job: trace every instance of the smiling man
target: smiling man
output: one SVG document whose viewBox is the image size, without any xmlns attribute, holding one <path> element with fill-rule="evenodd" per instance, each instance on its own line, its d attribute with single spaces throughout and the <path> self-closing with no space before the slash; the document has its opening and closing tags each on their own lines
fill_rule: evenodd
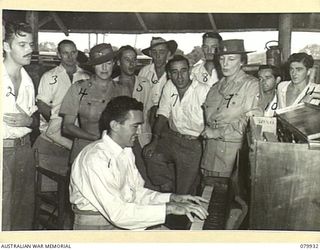
<svg viewBox="0 0 320 250">
<path fill-rule="evenodd" d="M 31 79 L 23 67 L 24 66 L 30 64 L 33 50 L 33 40 L 31 27 L 26 24 L 21 23 L 17 24 L 13 23 L 7 23 L 5 30 L 5 38 L 3 42 L 4 58 L 4 62 L 2 82 L 3 86 L 2 96 L 4 117 L 3 118 L 3 188 L 2 211 L 2 230 L 32 230 L 34 206 L 34 175 L 35 175 L 33 154 L 30 141 L 30 133 L 32 128 L 38 126 L 38 120 L 35 114 L 37 108 L 35 105 L 35 95 L 34 86 Z"/>
<path fill-rule="evenodd" d="M 179 195 L 168 193 L 164 194 L 144 188 L 144 182 L 135 165 L 135 157 L 131 149 L 137 137 L 137 129 L 143 122 L 143 104 L 135 99 L 127 96 L 120 96 L 111 100 L 101 115 L 100 124 L 100 129 L 104 131 L 101 139 L 85 147 L 77 157 L 72 167 L 70 183 L 70 199 L 75 214 L 74 225 L 74 230 L 90 230 L 143 229 L 156 225 L 163 224 L 167 214 L 186 215 L 192 220 L 191 213 L 193 213 L 202 219 L 206 218 L 208 213 L 200 204 L 203 198 L 189 195 Z"/>
<path fill-rule="evenodd" d="M 199 83 L 196 79 L 192 80 L 190 78 L 188 61 L 185 57 L 177 55 L 167 63 L 167 69 L 170 79 L 164 87 L 157 114 L 158 115 L 153 130 L 153 137 L 151 143 L 144 148 L 143 152 L 146 159 L 148 174 L 153 184 L 158 187 L 160 191 L 174 191 L 179 194 L 195 194 L 198 182 L 200 162 L 202 151 L 201 142 L 198 137 L 204 128 L 203 112 L 201 106 L 205 100 L 207 93 L 210 89 L 209 85 Z M 162 133 L 168 121 L 170 128 L 167 133 Z"/>
</svg>

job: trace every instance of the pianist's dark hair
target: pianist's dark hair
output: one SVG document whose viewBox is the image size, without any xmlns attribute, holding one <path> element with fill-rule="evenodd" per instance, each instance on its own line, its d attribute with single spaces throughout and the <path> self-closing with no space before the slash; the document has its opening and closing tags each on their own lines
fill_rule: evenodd
<svg viewBox="0 0 320 250">
<path fill-rule="evenodd" d="M 11 22 L 7 22 L 5 26 L 5 36 L 4 41 L 8 43 L 11 43 L 15 36 L 19 36 L 24 37 L 26 32 L 32 34 L 32 30 L 31 26 L 25 23 L 19 23 Z"/>
<path fill-rule="evenodd" d="M 134 98 L 126 96 L 119 96 L 114 98 L 108 103 L 106 107 L 102 113 L 99 122 L 99 126 L 101 134 L 106 129 L 108 133 L 111 131 L 110 122 L 115 120 L 116 121 L 120 123 L 122 123 L 127 119 L 127 115 L 130 110 L 138 110 L 143 111 L 143 103 L 138 101 Z"/>
<path fill-rule="evenodd" d="M 293 62 L 300 62 L 308 69 L 312 68 L 314 63 L 314 60 L 312 56 L 307 54 L 307 53 L 302 52 L 300 53 L 295 53 L 289 56 L 288 61 L 288 65 L 289 65 Z"/>
</svg>

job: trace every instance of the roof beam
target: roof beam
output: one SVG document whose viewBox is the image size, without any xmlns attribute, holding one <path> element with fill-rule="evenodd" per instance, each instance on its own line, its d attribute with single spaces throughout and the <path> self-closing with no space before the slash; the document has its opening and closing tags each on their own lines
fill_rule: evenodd
<svg viewBox="0 0 320 250">
<path fill-rule="evenodd" d="M 142 29 L 146 32 L 148 32 L 148 29 L 143 19 L 140 14 L 141 13 L 135 13 L 136 16 L 139 22 L 142 27 Z"/>
<path fill-rule="evenodd" d="M 50 12 L 51 15 L 61 30 L 66 36 L 69 36 L 69 33 L 66 26 L 64 24 L 60 17 L 54 12 Z"/>
<path fill-rule="evenodd" d="M 53 19 L 53 17 L 48 15 L 49 16 L 47 16 L 43 18 L 39 21 L 38 25 L 39 29 L 41 27 Z"/>
<path fill-rule="evenodd" d="M 208 13 L 208 17 L 212 28 L 214 31 L 217 31 L 217 27 L 213 16 L 211 13 Z"/>
</svg>

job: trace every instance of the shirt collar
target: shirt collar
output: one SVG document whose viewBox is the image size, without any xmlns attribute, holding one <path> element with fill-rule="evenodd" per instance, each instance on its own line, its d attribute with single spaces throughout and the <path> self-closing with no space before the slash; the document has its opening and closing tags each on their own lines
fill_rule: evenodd
<svg viewBox="0 0 320 250">
<path fill-rule="evenodd" d="M 102 139 L 105 146 L 106 145 L 108 148 L 109 151 L 111 148 L 112 153 L 115 158 L 117 158 L 122 152 L 127 151 L 126 148 L 124 149 L 118 144 L 108 135 L 106 131 L 104 131 L 102 135 Z"/>
<path fill-rule="evenodd" d="M 66 70 L 61 63 L 57 66 L 58 73 L 59 72 L 66 72 Z M 78 65 L 76 65 L 76 69 L 75 73 L 76 73 L 82 70 Z"/>
</svg>

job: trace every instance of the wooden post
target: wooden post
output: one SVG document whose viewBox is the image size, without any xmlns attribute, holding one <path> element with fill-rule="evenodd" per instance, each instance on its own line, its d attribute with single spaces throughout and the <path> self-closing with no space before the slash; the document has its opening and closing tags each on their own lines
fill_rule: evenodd
<svg viewBox="0 0 320 250">
<path fill-rule="evenodd" d="M 34 43 L 34 53 L 37 54 L 39 53 L 38 40 L 39 23 L 38 22 L 38 12 L 36 11 L 28 11 L 26 15 L 26 22 L 31 26 L 32 30 L 33 39 Z"/>
<path fill-rule="evenodd" d="M 283 63 L 287 60 L 291 53 L 291 42 L 292 22 L 292 14 L 280 14 L 279 17 L 279 43 L 282 50 L 282 63 Z"/>
</svg>

